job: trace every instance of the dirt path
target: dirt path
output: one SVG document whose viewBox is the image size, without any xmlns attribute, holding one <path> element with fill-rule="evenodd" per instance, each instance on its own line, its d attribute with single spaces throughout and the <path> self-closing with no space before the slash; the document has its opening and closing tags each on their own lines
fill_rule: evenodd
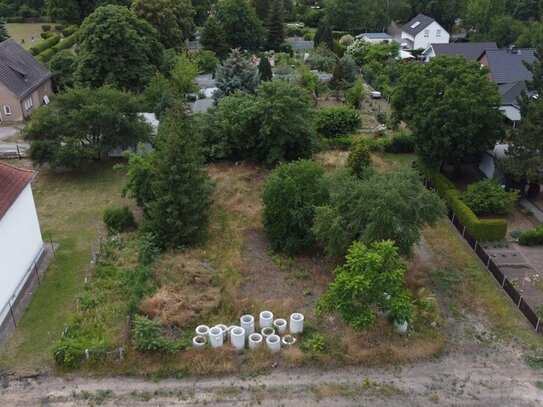
<svg viewBox="0 0 543 407">
<path fill-rule="evenodd" d="M 131 378 L 106 378 L 102 379 L 78 377 L 70 379 L 47 376 L 9 380 L 5 378 L 0 395 L 0 404 L 7 406 L 24 406 L 121 405 L 188 406 L 200 404 L 218 406 L 240 405 L 285 406 L 308 406 L 318 404 L 328 406 L 370 405 L 377 406 L 430 406 L 434 405 L 461 406 L 543 406 L 543 390 L 538 389 L 534 383 L 543 380 L 543 375 L 527 367 L 512 349 L 502 346 L 496 354 L 496 348 L 480 354 L 469 352 L 465 356 L 460 348 L 438 360 L 402 367 L 380 368 L 355 367 L 332 371 L 324 371 L 317 369 L 273 370 L 269 375 L 246 379 L 240 377 L 171 379 L 154 382 Z"/>
</svg>

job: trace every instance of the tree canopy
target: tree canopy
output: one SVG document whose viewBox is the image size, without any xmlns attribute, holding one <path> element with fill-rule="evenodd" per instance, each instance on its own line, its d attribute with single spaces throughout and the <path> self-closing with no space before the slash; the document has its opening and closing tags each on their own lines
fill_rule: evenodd
<svg viewBox="0 0 543 407">
<path fill-rule="evenodd" d="M 253 8 L 244 0 L 222 0 L 218 5 L 217 18 L 221 23 L 226 34 L 226 42 L 230 48 L 239 48 L 243 50 L 256 50 L 262 45 L 264 37 L 264 29 Z"/>
<path fill-rule="evenodd" d="M 258 68 L 252 64 L 246 56 L 242 55 L 239 49 L 233 49 L 228 57 L 222 64 L 217 67 L 215 83 L 218 89 L 217 94 L 220 97 L 232 94 L 237 91 L 253 94 L 260 81 L 260 77 Z"/>
<path fill-rule="evenodd" d="M 201 44 L 203 49 L 212 51 L 216 53 L 219 58 L 225 58 L 227 54 L 229 49 L 226 37 L 226 34 L 222 25 L 218 18 L 214 16 L 210 16 L 206 22 L 203 28 L 201 36 Z"/>
<path fill-rule="evenodd" d="M 407 122 L 414 135 L 419 156 L 426 162 L 436 163 L 442 160 L 451 164 L 469 163 L 479 158 L 480 153 L 494 147 L 495 143 L 504 137 L 504 128 L 502 114 L 499 110 L 500 96 L 496 85 L 487 79 L 487 71 L 476 62 L 467 61 L 462 57 L 437 56 L 426 65 L 415 64 L 401 76 L 399 83 L 392 96 L 392 104 L 399 117 Z"/>
</svg>

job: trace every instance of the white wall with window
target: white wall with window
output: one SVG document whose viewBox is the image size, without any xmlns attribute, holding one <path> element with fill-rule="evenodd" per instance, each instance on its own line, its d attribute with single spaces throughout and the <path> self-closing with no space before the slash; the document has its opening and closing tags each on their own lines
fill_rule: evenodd
<svg viewBox="0 0 543 407">
<path fill-rule="evenodd" d="M 414 42 L 413 49 L 426 49 L 430 44 L 435 43 L 448 43 L 450 38 L 449 33 L 438 23 L 434 21 L 430 24 L 423 30 L 414 37 L 413 44 Z"/>
<path fill-rule="evenodd" d="M 11 110 L 11 106 L 7 105 L 3 106 L 3 111 L 4 115 L 9 116 L 13 115 L 12 114 Z"/>
<path fill-rule="evenodd" d="M 25 110 L 26 111 L 30 110 L 33 106 L 33 101 L 31 96 L 23 101 L 23 106 Z"/>
</svg>

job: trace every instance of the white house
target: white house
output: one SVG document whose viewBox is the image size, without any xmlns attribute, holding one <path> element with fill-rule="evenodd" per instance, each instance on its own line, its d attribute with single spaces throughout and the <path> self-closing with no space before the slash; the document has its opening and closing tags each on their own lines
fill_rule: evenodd
<svg viewBox="0 0 543 407">
<path fill-rule="evenodd" d="M 402 27 L 401 38 L 400 40 L 402 48 L 407 49 L 426 49 L 431 44 L 449 43 L 450 35 L 443 27 L 432 18 L 421 14 L 418 15 Z"/>
<path fill-rule="evenodd" d="M 379 33 L 364 33 L 360 34 L 355 37 L 356 39 L 360 39 L 367 42 L 372 43 L 384 43 L 391 42 L 393 39 L 390 35 L 386 33 L 381 32 Z"/>
<path fill-rule="evenodd" d="M 0 162 L 0 325 L 4 322 L 10 311 L 9 307 L 18 296 L 33 270 L 34 262 L 39 259 L 43 251 L 43 243 L 31 187 L 31 182 L 35 175 L 35 172 L 17 168 Z"/>
</svg>

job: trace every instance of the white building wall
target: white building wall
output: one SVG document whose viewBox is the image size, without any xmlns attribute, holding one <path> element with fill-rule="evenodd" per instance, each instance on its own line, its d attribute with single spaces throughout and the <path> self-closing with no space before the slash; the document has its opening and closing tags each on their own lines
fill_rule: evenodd
<svg viewBox="0 0 543 407">
<path fill-rule="evenodd" d="M 43 245 L 41 233 L 30 184 L 28 184 L 17 199 L 0 220 L 0 324 L 8 314 L 9 310 L 6 306 L 9 300 L 18 294 L 28 276 L 27 272 L 31 267 L 34 261 L 41 253 Z"/>
<path fill-rule="evenodd" d="M 415 36 L 414 43 L 414 49 L 426 49 L 430 44 L 435 43 L 449 43 L 450 35 L 444 28 L 434 21 L 428 26 Z M 438 30 L 441 30 L 439 36 L 438 35 Z"/>
</svg>

